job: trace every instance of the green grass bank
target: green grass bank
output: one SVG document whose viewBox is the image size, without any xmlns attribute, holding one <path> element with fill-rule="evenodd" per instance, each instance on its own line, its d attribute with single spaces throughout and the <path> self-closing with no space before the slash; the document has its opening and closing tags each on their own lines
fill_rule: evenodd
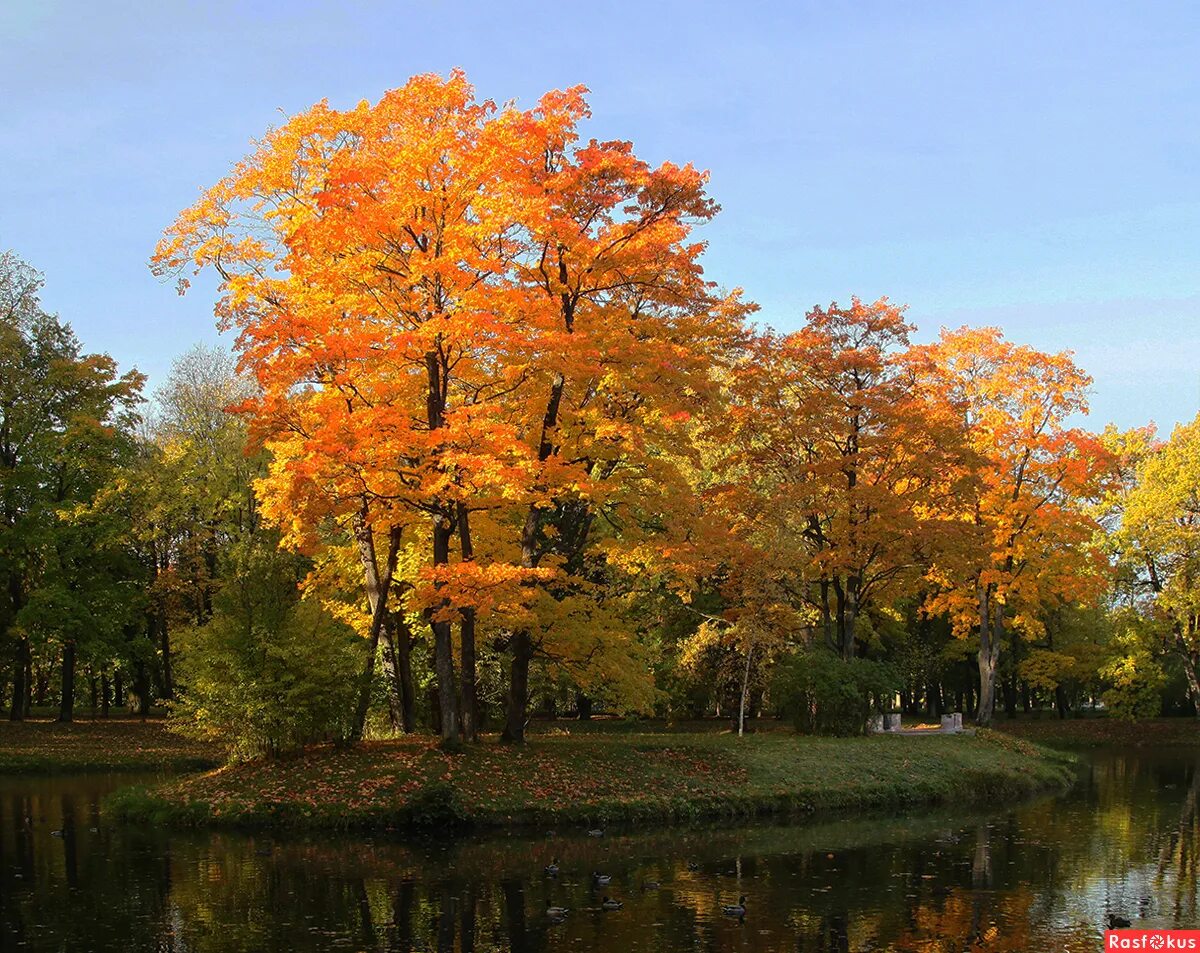
<svg viewBox="0 0 1200 953">
<path fill-rule="evenodd" d="M 123 718 L 113 718 L 91 722 L 61 723 L 50 720 L 31 720 L 23 722 L 0 721 L 0 775 L 32 774 L 56 774 L 123 771 L 138 772 L 158 770 L 175 772 L 207 770 L 220 765 L 225 758 L 218 747 L 187 739 L 167 731 L 162 721 L 142 721 Z"/>
<path fill-rule="evenodd" d="M 351 749 L 318 746 L 294 758 L 236 764 L 159 785 L 117 792 L 107 806 L 117 816 L 132 821 L 218 827 L 274 827 L 310 829 L 440 827 L 458 824 L 489 828 L 688 821 L 706 818 L 734 818 L 943 803 L 993 803 L 1069 786 L 1074 777 L 1073 759 L 1001 733 L 981 731 L 978 735 L 828 739 L 773 733 L 737 738 L 727 734 L 633 734 L 535 737 L 521 749 L 486 743 L 450 753 L 425 740 L 372 741 Z"/>
</svg>

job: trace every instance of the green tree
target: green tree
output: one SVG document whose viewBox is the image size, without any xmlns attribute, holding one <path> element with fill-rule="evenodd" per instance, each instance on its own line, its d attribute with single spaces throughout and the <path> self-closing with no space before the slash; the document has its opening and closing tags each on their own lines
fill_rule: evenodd
<svg viewBox="0 0 1200 953">
<path fill-rule="evenodd" d="M 58 648 L 62 658 L 63 692 L 61 718 L 72 717 L 75 665 L 80 639 L 118 624 L 128 604 L 120 595 L 121 571 L 112 561 L 113 525 L 91 507 L 128 454 L 143 377 L 136 372 L 119 373 L 115 361 L 107 355 L 85 353 L 68 324 L 42 310 L 39 297 L 43 277 L 11 252 L 0 253 L 0 574 L 5 584 L 0 606 L 0 636 L 11 652 L 11 720 L 22 720 L 30 706 L 32 662 L 35 641 Z"/>
</svg>

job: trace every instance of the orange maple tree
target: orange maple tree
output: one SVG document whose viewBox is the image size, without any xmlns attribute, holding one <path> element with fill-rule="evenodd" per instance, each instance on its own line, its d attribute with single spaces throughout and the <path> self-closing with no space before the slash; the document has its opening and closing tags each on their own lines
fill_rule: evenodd
<svg viewBox="0 0 1200 953">
<path fill-rule="evenodd" d="M 937 589 L 925 608 L 930 612 L 947 611 L 962 637 L 975 630 L 979 638 L 978 663 L 981 686 L 976 720 L 989 725 L 996 697 L 996 675 L 1003 641 L 1009 631 L 1039 634 L 1045 611 L 1053 605 L 1088 599 L 1103 589 L 1109 565 L 1094 542 L 1098 526 L 1094 508 L 1112 471 L 1113 459 L 1096 436 L 1072 424 L 1073 417 L 1086 411 L 1086 394 L 1091 381 L 1067 353 L 1049 354 L 1008 342 L 996 328 L 944 330 L 936 343 L 918 349 L 930 387 L 939 390 L 961 415 L 961 426 L 979 461 L 970 491 L 944 498 L 945 515 L 960 522 L 967 531 L 959 537 L 961 545 L 938 560 L 929 574 Z"/>
<path fill-rule="evenodd" d="M 735 295 L 721 296 L 703 278 L 691 229 L 717 211 L 704 192 L 705 175 L 689 166 L 648 166 L 623 142 L 579 142 L 577 125 L 589 115 L 582 88 L 547 94 L 529 111 L 477 100 L 463 73 L 419 76 L 372 103 L 336 111 L 323 102 L 267 134 L 255 151 L 184 214 L 162 240 L 153 262 L 162 274 L 212 266 L 222 279 L 217 311 L 223 327 L 237 329 L 242 366 L 254 375 L 261 392 L 243 407 L 272 457 L 268 476 L 258 486 L 266 514 L 285 529 L 288 544 L 311 548 L 327 543 L 331 525 L 356 541 L 371 621 L 358 721 L 365 717 L 376 644 L 389 619 L 403 549 L 416 544 L 427 554 L 414 578 L 402 581 L 405 600 L 425 614 L 433 638 L 442 737 L 477 734 L 474 669 L 476 621 L 484 621 L 512 656 L 506 735 L 523 739 L 530 659 L 556 634 L 546 622 L 572 589 L 600 517 L 636 541 L 649 497 L 666 498 L 673 480 L 669 449 L 711 389 L 713 369 L 746 310 Z M 455 671 L 453 624 L 459 623 L 461 685 Z"/>
<path fill-rule="evenodd" d="M 947 405 L 915 373 L 902 309 L 883 299 L 867 304 L 855 298 L 849 307 L 814 308 L 800 331 L 785 335 L 763 334 L 729 383 L 731 402 L 727 415 L 717 423 L 712 437 L 726 449 L 718 466 L 724 477 L 710 491 L 737 536 L 752 545 L 753 576 L 762 578 L 764 566 L 772 565 L 778 593 L 795 607 L 815 613 L 827 644 L 849 659 L 861 640 L 860 618 L 873 601 L 887 602 L 919 579 L 943 533 L 952 528 L 936 503 L 946 493 L 958 493 L 970 478 L 966 462 L 969 454 Z"/>
</svg>

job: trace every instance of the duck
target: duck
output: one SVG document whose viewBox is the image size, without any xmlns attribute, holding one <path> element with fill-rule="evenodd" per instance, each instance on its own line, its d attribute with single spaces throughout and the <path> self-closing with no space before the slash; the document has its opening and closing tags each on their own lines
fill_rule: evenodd
<svg viewBox="0 0 1200 953">
<path fill-rule="evenodd" d="M 601 903 L 602 909 L 610 911 L 622 909 L 623 903 L 620 901 L 607 897 L 609 896 L 604 896 Z"/>
<path fill-rule="evenodd" d="M 687 862 L 687 869 L 690 871 L 698 871 L 700 866 L 698 862 L 692 861 Z"/>
<path fill-rule="evenodd" d="M 560 919 L 566 915 L 569 911 L 569 908 L 550 905 L 548 902 L 545 911 L 546 915 L 551 918 Z"/>
<path fill-rule="evenodd" d="M 746 911 L 746 896 L 740 896 L 737 904 L 727 905 L 722 905 L 722 912 L 728 916 L 741 917 L 745 915 Z"/>
<path fill-rule="evenodd" d="M 592 875 L 594 883 L 601 886 L 608 885 L 611 881 L 611 875 L 603 874 L 594 870 Z"/>
<path fill-rule="evenodd" d="M 552 863 L 544 867 L 544 872 L 547 876 L 554 877 L 558 875 L 560 869 L 556 857 L 552 862 Z"/>
<path fill-rule="evenodd" d="M 644 881 L 642 884 L 642 889 L 647 891 L 659 889 L 661 885 L 659 881 Z"/>
<path fill-rule="evenodd" d="M 64 830 L 52 830 L 50 833 L 52 837 L 57 837 L 61 838 L 65 837 Z"/>
<path fill-rule="evenodd" d="M 587 832 L 587 836 L 592 837 L 604 837 L 604 829 L 598 828 L 594 829 L 589 829 Z"/>
<path fill-rule="evenodd" d="M 1114 914 L 1108 914 L 1108 929 L 1112 930 L 1129 928 L 1132 922 L 1128 919 Z"/>
</svg>

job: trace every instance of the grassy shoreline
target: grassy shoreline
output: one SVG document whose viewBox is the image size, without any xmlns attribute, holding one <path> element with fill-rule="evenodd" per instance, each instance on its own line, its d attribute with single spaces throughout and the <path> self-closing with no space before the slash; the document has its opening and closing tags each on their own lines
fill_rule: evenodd
<svg viewBox="0 0 1200 953">
<path fill-rule="evenodd" d="M 50 720 L 30 720 L 23 722 L 0 722 L 0 776 L 30 774 L 61 774 L 99 772 L 142 772 L 150 770 L 177 772 L 208 770 L 221 764 L 225 757 L 218 747 L 183 738 L 167 731 L 162 722 L 114 718 L 101 721 L 62 723 Z"/>
<path fill-rule="evenodd" d="M 1075 777 L 1073 758 L 997 732 L 981 732 L 975 736 L 887 737 L 828 739 L 773 733 L 738 739 L 727 734 L 634 734 L 536 738 L 516 751 L 491 742 L 449 754 L 427 739 L 371 742 L 352 749 L 317 747 L 296 758 L 234 765 L 154 786 L 117 792 L 107 807 L 120 820 L 202 827 L 324 829 L 483 828 L 688 822 L 702 819 L 763 817 L 947 803 L 992 803 L 1068 787 Z"/>
</svg>

